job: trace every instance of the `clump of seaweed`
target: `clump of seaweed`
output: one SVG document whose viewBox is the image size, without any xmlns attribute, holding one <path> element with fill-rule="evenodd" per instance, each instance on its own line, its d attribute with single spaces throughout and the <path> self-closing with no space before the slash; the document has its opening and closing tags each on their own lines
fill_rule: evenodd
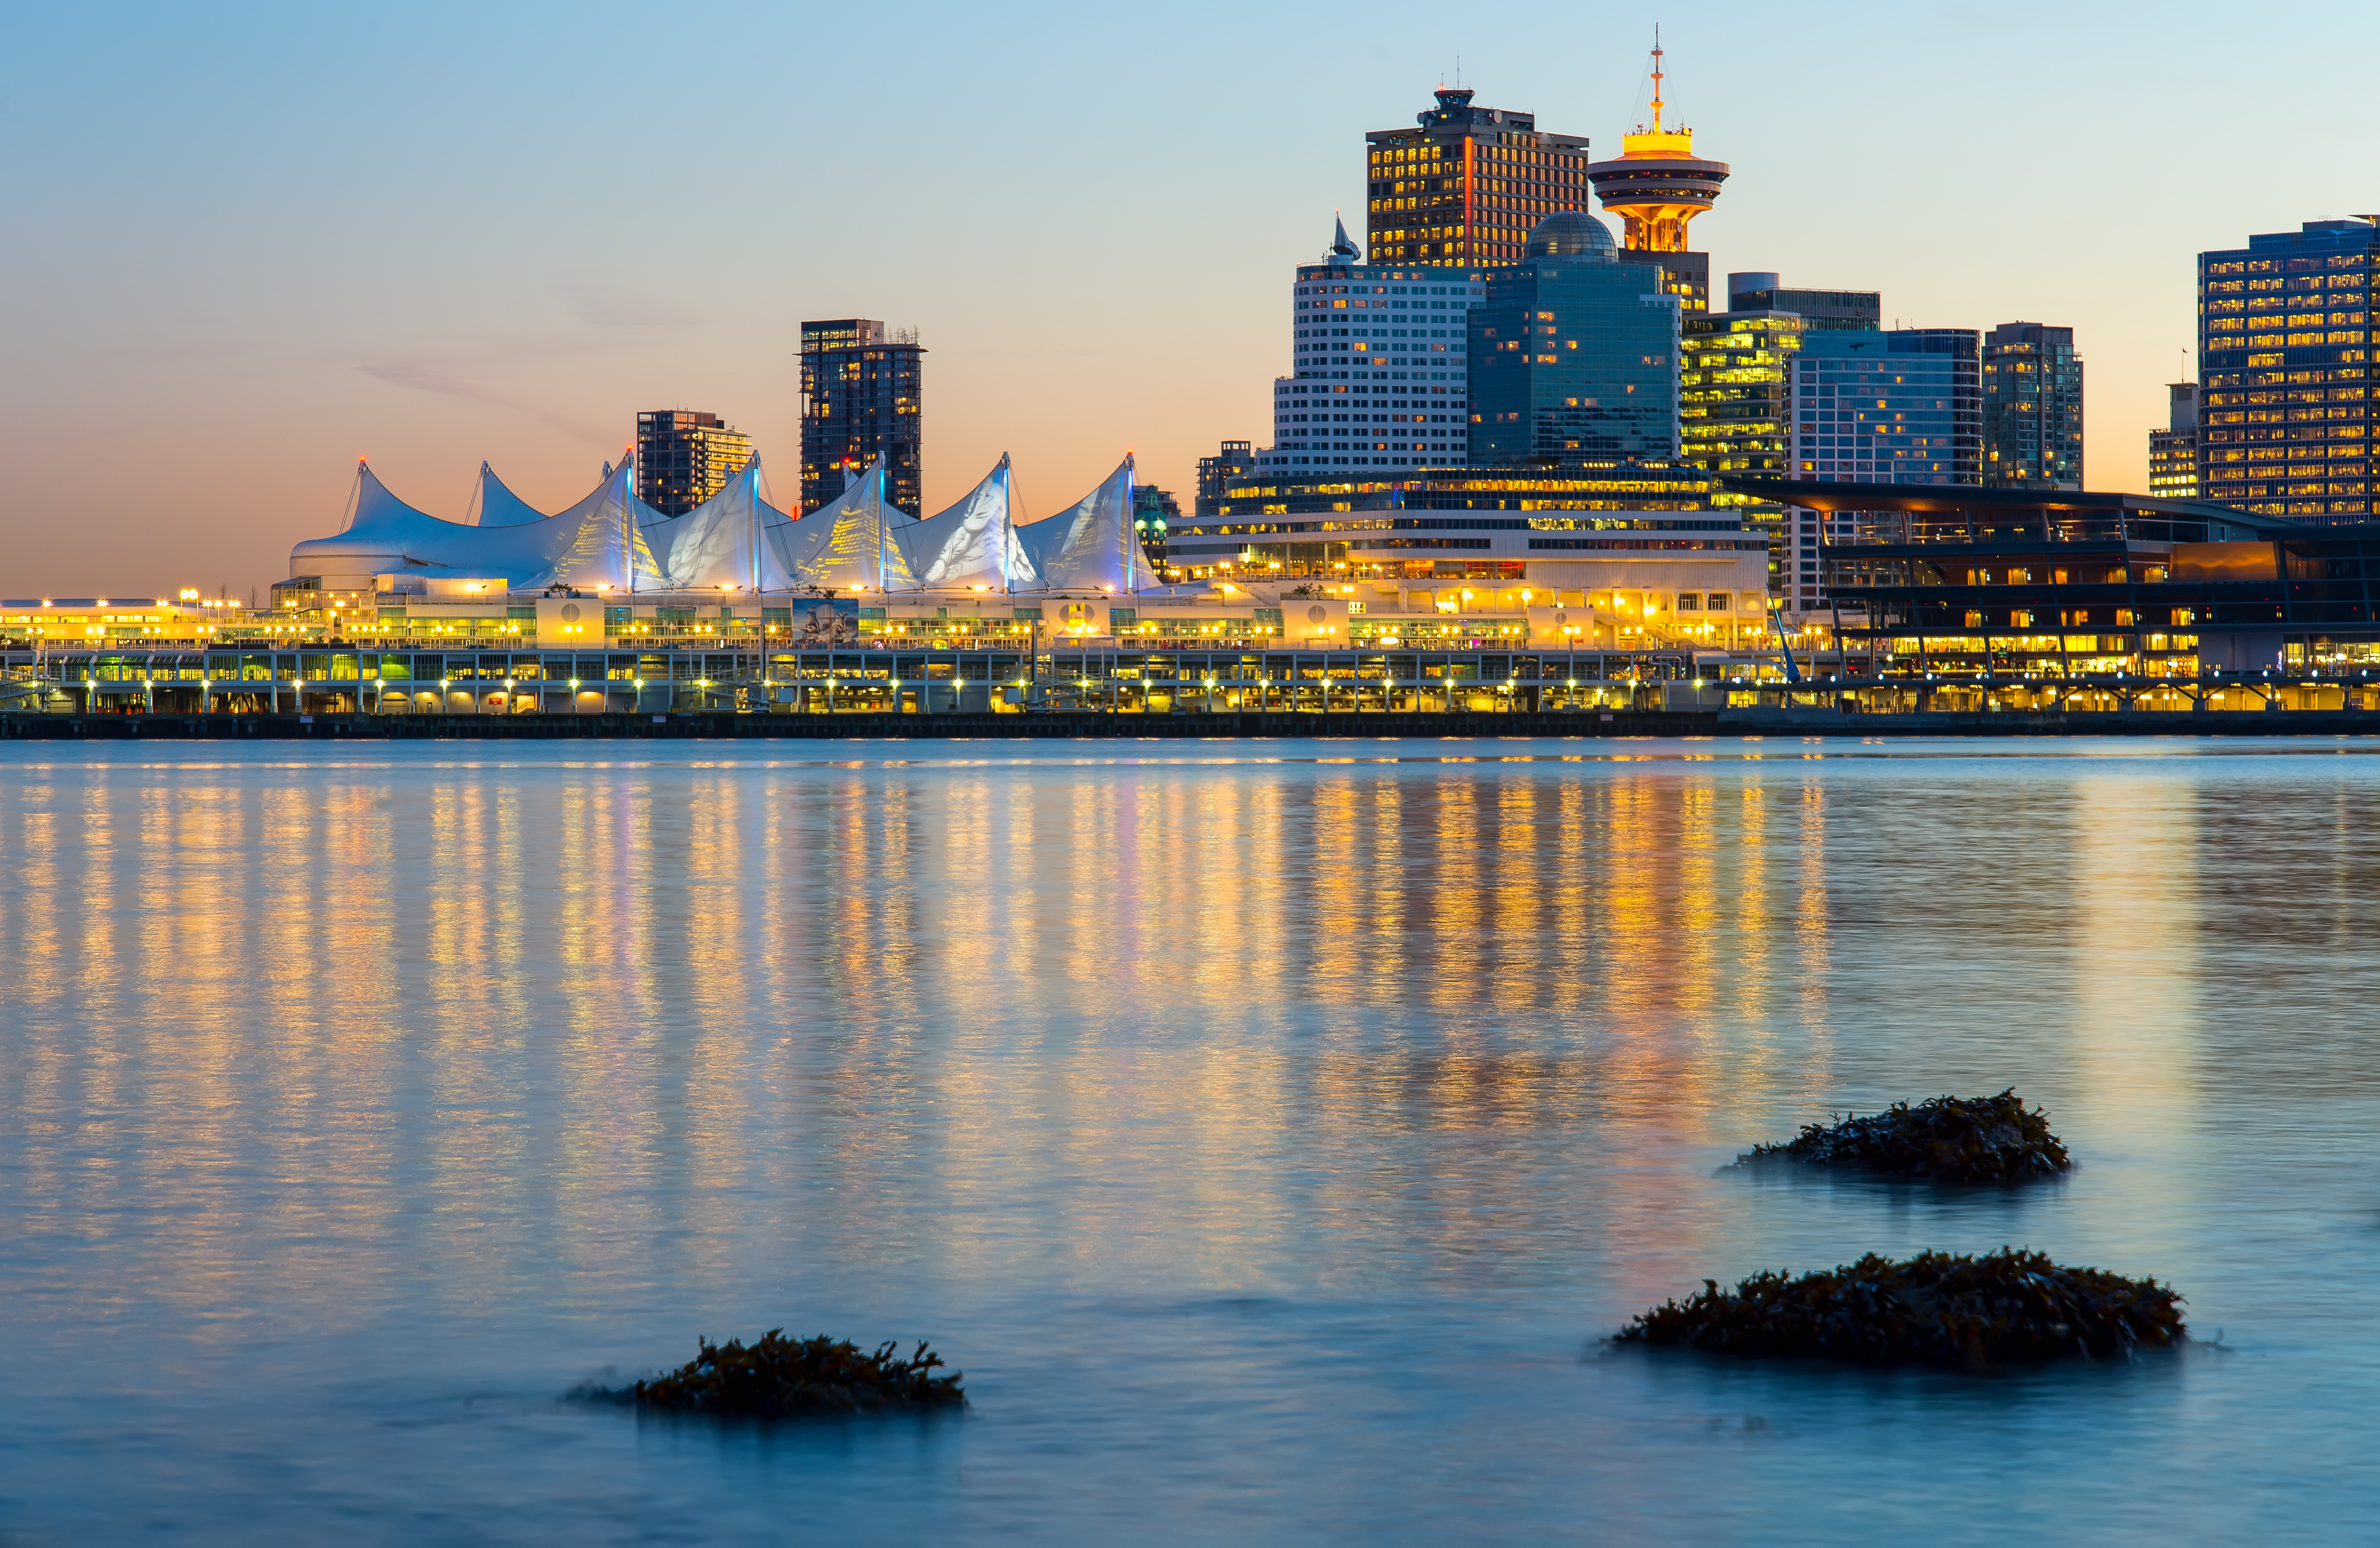
<svg viewBox="0 0 2380 1548">
<path fill-rule="evenodd" d="M 1867 1364 L 1985 1365 L 2031 1363 L 2070 1357 L 2101 1359 L 2181 1343 L 2187 1336 L 2179 1292 L 2152 1279 L 2132 1279 L 2097 1269 L 2061 1267 L 2038 1250 L 2004 1249 L 1977 1257 L 1929 1252 L 1898 1262 L 1872 1253 L 1853 1264 L 1795 1277 L 1765 1271 L 1725 1291 L 1713 1280 L 1682 1304 L 1672 1299 L 1629 1321 L 1613 1340 L 1753 1355 L 1817 1357 Z"/>
<path fill-rule="evenodd" d="M 672 1372 L 636 1382 L 625 1396 L 636 1405 L 673 1410 L 770 1417 L 964 1405 L 961 1372 L 933 1375 L 945 1362 L 921 1339 L 911 1355 L 902 1358 L 894 1342 L 887 1342 L 869 1354 L 849 1342 L 822 1335 L 804 1340 L 785 1338 L 782 1328 L 770 1330 L 748 1347 L 732 1338 L 722 1346 L 699 1338 L 699 1357 Z"/>
<path fill-rule="evenodd" d="M 1965 1098 L 1944 1095 L 1916 1104 L 1898 1103 L 1881 1114 L 1845 1117 L 1831 1126 L 1805 1125 L 1798 1138 L 1783 1144 L 1760 1145 L 1738 1159 L 1738 1165 L 1786 1161 L 1811 1164 L 1853 1167 L 1898 1176 L 1964 1183 L 2008 1182 L 2055 1176 L 2071 1168 L 2071 1158 L 2038 1107 L 2028 1110 L 2011 1088 L 1993 1097 Z"/>
</svg>

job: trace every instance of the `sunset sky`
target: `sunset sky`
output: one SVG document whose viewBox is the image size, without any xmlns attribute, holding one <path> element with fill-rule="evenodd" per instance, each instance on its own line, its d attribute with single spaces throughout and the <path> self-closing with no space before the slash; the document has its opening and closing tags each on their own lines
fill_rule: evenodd
<svg viewBox="0 0 2380 1548">
<path fill-rule="evenodd" d="M 2087 483 L 2137 491 L 2168 382 L 2192 373 L 2193 254 L 2304 221 L 2380 210 L 2369 72 L 2380 29 L 2369 1 L 2294 6 L 2285 29 L 2231 6 L 1914 5 L 1495 6 L 965 6 L 879 2 L 866 6 L 15 6 L 0 34 L 0 442 L 1 595 L 261 587 L 285 573 L 289 544 L 335 530 L 359 454 L 409 502 L 459 518 L 482 457 L 529 502 L 551 511 L 586 493 L 647 408 L 710 408 L 754 435 L 779 505 L 797 497 L 797 322 L 856 314 L 918 328 L 928 347 L 925 453 L 929 507 L 954 499 L 1007 449 L 1029 515 L 1072 501 L 1132 447 L 1146 479 L 1187 494 L 1194 459 L 1226 436 L 1269 441 L 1269 381 L 1287 366 L 1289 272 L 1321 252 L 1336 209 L 1361 236 L 1363 132 L 1407 124 L 1458 67 L 1483 104 L 1520 109 L 1610 155 L 1644 103 L 1645 48 L 1662 22 L 1672 108 L 1733 177 L 1694 233 L 1714 271 L 1778 269 L 1790 285 L 1880 288 L 1887 324 L 1985 327 L 2017 319 L 2073 325 L 2087 371 Z"/>
</svg>

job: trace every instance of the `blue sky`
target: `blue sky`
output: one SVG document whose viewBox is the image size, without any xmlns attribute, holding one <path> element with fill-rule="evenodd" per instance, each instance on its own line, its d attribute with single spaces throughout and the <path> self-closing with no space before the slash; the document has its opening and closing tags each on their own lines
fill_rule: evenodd
<svg viewBox="0 0 2380 1548">
<path fill-rule="evenodd" d="M 1524 109 L 1607 152 L 1641 111 L 1645 45 L 1662 22 L 1674 109 L 1734 176 L 1695 233 L 1715 270 L 1779 269 L 1791 284 L 1880 288 L 1888 323 L 1984 327 L 2018 318 L 2074 325 L 2088 369 L 2089 483 L 2140 488 L 2146 439 L 2192 340 L 2192 256 L 2261 231 L 2380 208 L 2367 73 L 2380 43 L 2374 6 L 1729 6 L 1287 7 L 1224 2 L 1195 7 L 783 6 L 15 7 L 0 24 L 0 437 L 3 593 L 261 585 L 285 572 L 288 544 L 335 527 L 358 454 L 424 509 L 460 516 L 481 457 L 544 509 L 582 494 L 650 407 L 712 408 L 755 434 L 781 504 L 795 498 L 798 320 L 859 314 L 921 328 L 928 347 L 928 499 L 953 498 L 1006 449 L 1035 514 L 1077 496 L 1131 447 L 1148 479 L 1176 488 L 1221 437 L 1267 438 L 1269 378 L 1287 364 L 1287 276 L 1324 246 L 1334 208 L 1361 232 L 1363 131 L 1405 124 L 1457 66 L 1486 104 Z"/>
</svg>

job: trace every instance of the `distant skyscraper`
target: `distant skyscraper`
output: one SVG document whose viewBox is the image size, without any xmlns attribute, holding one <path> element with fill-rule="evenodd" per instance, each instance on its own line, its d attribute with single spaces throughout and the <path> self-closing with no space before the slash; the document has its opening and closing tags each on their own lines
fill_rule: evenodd
<svg viewBox="0 0 2380 1548">
<path fill-rule="evenodd" d="M 1366 265 L 1342 225 L 1322 261 L 1297 266 L 1293 286 L 1293 375 L 1274 379 L 1272 446 L 1251 455 L 1259 469 L 1371 470 L 1459 465 L 1467 456 L 1466 311 L 1484 301 L 1486 272 L 1434 265 Z"/>
<path fill-rule="evenodd" d="M 2305 222 L 2299 232 L 2252 236 L 2248 249 L 2202 252 L 2199 258 L 2201 425 L 2198 486 L 2204 500 L 2315 522 L 2363 522 L 2373 519 L 2374 394 L 2380 392 L 2380 374 L 2374 371 L 2374 269 L 2380 259 L 2380 230 L 2370 217 Z"/>
<path fill-rule="evenodd" d="M 1711 471 L 1758 472 L 1779 478 L 1788 476 L 1791 453 L 1791 367 L 1801 347 L 1803 320 L 1790 311 L 1749 309 L 1718 313 L 1692 313 L 1682 316 L 1680 392 L 1681 459 Z"/>
<path fill-rule="evenodd" d="M 1224 440 L 1216 455 L 1200 458 L 1196 465 L 1196 492 L 1194 501 L 1194 512 L 1200 516 L 1210 514 L 1222 497 L 1226 483 L 1231 480 L 1254 471 L 1258 462 L 1252 442 L 1242 440 Z"/>
<path fill-rule="evenodd" d="M 1437 89 L 1437 106 L 1419 115 L 1416 128 L 1373 131 L 1366 138 L 1367 244 L 1373 266 L 1441 265 L 1461 267 L 1516 262 L 1532 226 L 1547 213 L 1587 207 L 1586 139 L 1538 130 L 1532 114 L 1474 106 L 1469 89 Z"/>
<path fill-rule="evenodd" d="M 1979 333 L 1961 328 L 1873 332 L 1840 330 L 1803 333 L 1791 372 L 1796 415 L 1791 477 L 1803 481 L 1972 486 L 1980 481 L 1983 418 Z M 1818 553 L 1823 519 L 1832 542 L 1851 542 L 1874 523 L 1869 512 L 1845 511 L 1826 515 L 1795 506 L 1788 511 L 1787 554 L 1780 558 L 1779 593 L 1791 610 L 1809 610 L 1821 603 Z"/>
<path fill-rule="evenodd" d="M 1774 272 L 1731 273 L 1728 277 L 1728 307 L 1735 311 L 1782 311 L 1801 317 L 1804 332 L 1844 331 L 1874 332 L 1880 330 L 1880 296 L 1878 292 L 1781 287 L 1781 276 Z"/>
<path fill-rule="evenodd" d="M 1992 487 L 2081 490 L 2083 486 L 2083 364 L 2074 351 L 2073 329 L 2020 322 L 1997 326 L 1985 339 L 1982 353 L 1984 442 L 1983 483 Z"/>
<path fill-rule="evenodd" d="M 1615 456 L 1673 459 L 1678 454 L 1679 306 L 1676 297 L 1647 293 L 1644 268 L 1619 261 L 1610 233 L 1591 214 L 1570 212 L 1547 217 L 1529 237 L 1524 262 L 1512 268 L 1488 271 L 1485 303 L 1471 314 L 1471 464 L 1565 463 Z"/>
<path fill-rule="evenodd" d="M 1651 124 L 1623 137 L 1621 157 L 1588 165 L 1586 173 L 1606 212 L 1624 221 L 1624 247 L 1629 252 L 1660 256 L 1645 260 L 1661 264 L 1665 276 L 1664 290 L 1678 295 L 1684 311 L 1706 311 L 1709 301 L 1708 258 L 1688 248 L 1688 227 L 1693 219 L 1712 207 L 1730 169 L 1726 164 L 1694 158 L 1691 128 L 1665 128 L 1662 122 L 1663 53 L 1657 42 L 1652 54 Z"/>
<path fill-rule="evenodd" d="M 888 335 L 882 323 L 871 320 L 806 321 L 801 324 L 802 454 L 802 507 L 814 510 L 840 497 L 848 478 L 865 470 L 880 454 L 885 458 L 888 502 L 913 517 L 920 514 L 922 493 L 922 347 L 909 332 Z"/>
<path fill-rule="evenodd" d="M 2162 498 L 2196 499 L 2198 493 L 2196 459 L 2198 445 L 2198 385 L 2193 383 L 2169 384 L 2169 427 L 2150 432 L 2149 494 Z"/>
<path fill-rule="evenodd" d="M 666 515 L 682 514 L 715 495 L 752 456 L 749 437 L 722 423 L 716 414 L 680 409 L 642 412 L 638 415 L 637 488 L 641 500 Z"/>
</svg>

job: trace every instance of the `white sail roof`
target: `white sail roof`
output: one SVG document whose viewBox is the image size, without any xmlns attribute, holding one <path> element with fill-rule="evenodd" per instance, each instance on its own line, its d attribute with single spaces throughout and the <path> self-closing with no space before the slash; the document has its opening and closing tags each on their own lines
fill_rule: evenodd
<svg viewBox="0 0 2380 1548">
<path fill-rule="evenodd" d="M 1015 529 L 1019 546 L 1032 566 L 1034 579 L 1014 582 L 1013 589 L 1022 591 L 1100 590 L 1127 592 L 1152 580 L 1133 526 L 1134 460 L 1129 454 L 1114 472 L 1083 500 L 1055 516 Z"/>
<path fill-rule="evenodd" d="M 917 583 L 897 532 L 917 525 L 885 499 L 885 470 L 881 456 L 836 500 L 807 514 L 771 534 L 792 585 L 838 591 L 915 590 Z"/>
<path fill-rule="evenodd" d="M 914 589 L 969 589 L 979 587 L 1004 591 L 1032 581 L 1036 572 L 1018 542 L 1013 518 L 1010 461 L 1005 453 L 991 472 L 955 505 L 929 518 L 893 529 L 893 538 L 905 558 Z"/>
<path fill-rule="evenodd" d="M 668 584 L 683 589 L 788 590 L 793 582 L 777 543 L 765 534 L 792 526 L 792 518 L 765 501 L 759 494 L 760 464 L 757 455 L 711 498 L 674 518 L 650 513 L 640 530 Z"/>
<path fill-rule="evenodd" d="M 518 497 L 494 474 L 489 463 L 483 460 L 469 516 L 470 524 L 484 528 L 518 526 L 547 519 L 547 516 Z"/>
<path fill-rule="evenodd" d="M 557 541 L 566 536 L 568 542 L 549 544 L 559 548 L 547 573 L 513 583 L 519 589 L 535 589 L 554 583 L 589 590 L 599 585 L 632 591 L 662 589 L 668 579 L 645 538 L 640 523 L 657 514 L 633 493 L 633 464 L 625 457 L 589 495 L 552 518 Z"/>
<path fill-rule="evenodd" d="M 358 464 L 349 513 L 339 533 L 293 546 L 290 573 L 357 577 L 432 571 L 503 579 L 515 591 L 554 585 L 643 591 L 676 589 L 866 591 L 973 589 L 1029 592 L 1077 590 L 1130 592 L 1153 581 L 1132 524 L 1135 464 L 1130 456 L 1087 497 L 1053 517 L 1020 525 L 1009 458 L 1005 457 L 958 503 L 923 522 L 912 520 L 886 499 L 886 471 L 880 457 L 836 500 L 795 519 L 761 497 L 759 461 L 754 458 L 709 501 L 676 517 L 665 517 L 636 497 L 631 463 L 624 460 L 587 496 L 553 517 L 541 516 L 508 490 L 483 462 L 474 524 L 431 517 L 395 497 L 367 465 Z"/>
<path fill-rule="evenodd" d="M 662 581 L 662 573 L 636 538 L 639 516 L 655 514 L 634 497 L 625 464 L 587 497 L 559 515 L 491 528 L 444 520 L 410 506 L 390 493 L 368 466 L 359 463 L 350 514 L 338 535 L 298 542 L 291 551 L 291 574 L 370 575 L 431 571 L 504 579 L 513 589 L 533 589 L 553 583 L 650 587 Z"/>
</svg>

